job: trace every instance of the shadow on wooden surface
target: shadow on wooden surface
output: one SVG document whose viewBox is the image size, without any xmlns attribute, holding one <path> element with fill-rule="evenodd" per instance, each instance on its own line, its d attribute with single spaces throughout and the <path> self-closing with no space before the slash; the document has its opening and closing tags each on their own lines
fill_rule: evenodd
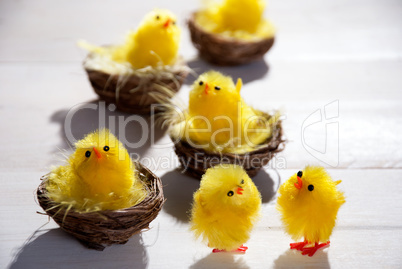
<svg viewBox="0 0 402 269">
<path fill-rule="evenodd" d="M 210 70 L 215 70 L 227 75 L 231 76 L 236 83 L 237 78 L 241 78 L 244 84 L 256 80 L 260 79 L 266 76 L 269 71 L 269 67 L 265 60 L 263 59 L 248 64 L 237 66 L 219 66 L 213 65 L 199 58 L 196 58 L 187 62 L 188 66 L 198 75 Z M 185 83 L 187 85 L 191 85 L 197 77 L 193 77 L 195 76 L 191 74 L 186 78 Z"/>
<path fill-rule="evenodd" d="M 275 188 L 275 184 L 277 187 L 280 183 L 280 178 L 278 173 L 276 173 L 277 177 L 279 177 L 274 179 L 271 177 L 275 177 L 273 172 L 272 175 L 267 173 L 265 169 L 263 167 L 256 176 L 252 178 L 253 181 L 261 194 L 262 199 L 262 203 L 267 203 L 271 201 L 275 195 L 277 190 L 277 188 Z"/>
<path fill-rule="evenodd" d="M 161 178 L 163 186 L 164 195 L 166 199 L 163 209 L 165 212 L 171 215 L 181 222 L 188 222 L 190 216 L 191 206 L 193 198 L 193 194 L 199 187 L 200 181 L 180 172 L 180 169 L 175 169 L 164 174 Z"/>
<path fill-rule="evenodd" d="M 112 133 L 116 135 L 125 146 L 133 159 L 139 158 L 155 143 L 164 136 L 166 130 L 161 129 L 159 126 L 155 126 L 153 120 L 149 117 L 145 117 L 138 115 L 133 115 L 118 111 L 113 111 L 113 104 L 111 109 L 102 101 L 96 100 L 89 102 L 79 104 L 69 109 L 62 109 L 52 114 L 50 121 L 60 124 L 60 132 L 61 142 L 59 149 L 64 150 L 68 150 L 72 148 L 75 141 L 81 139 L 87 134 L 101 128 L 108 128 Z"/>
<path fill-rule="evenodd" d="M 124 245 L 114 245 L 107 247 L 102 251 L 90 250 L 81 245 L 77 240 L 70 236 L 60 229 L 51 229 L 38 236 L 31 241 L 23 245 L 14 258 L 9 268 L 12 269 L 27 268 L 27 266 L 31 269 L 42 268 L 128 268 L 147 268 L 149 260 L 147 252 L 143 244 L 141 235 L 135 235 Z"/>
<path fill-rule="evenodd" d="M 299 251 L 289 249 L 285 252 L 274 261 L 274 268 L 278 269 L 281 268 L 321 268 L 325 269 L 326 268 L 330 268 L 327 251 L 319 250 L 315 253 L 313 257 L 303 256 Z"/>
<path fill-rule="evenodd" d="M 248 255 L 246 254 L 224 253 L 212 253 L 207 256 L 195 262 L 193 265 L 188 268 L 192 269 L 213 268 L 225 268 L 242 269 L 246 269 L 250 268 L 246 263 L 242 255 Z"/>
<path fill-rule="evenodd" d="M 193 193 L 200 187 L 200 181 L 180 172 L 180 168 L 173 170 L 161 176 L 163 186 L 164 194 L 166 201 L 163 207 L 163 210 L 174 217 L 181 222 L 188 222 L 190 218 L 190 214 L 193 197 Z M 280 178 L 274 181 L 271 176 L 263 168 L 253 179 L 254 182 L 261 194 L 263 203 L 267 203 L 272 200 L 276 193 L 275 185 L 279 185 Z"/>
</svg>

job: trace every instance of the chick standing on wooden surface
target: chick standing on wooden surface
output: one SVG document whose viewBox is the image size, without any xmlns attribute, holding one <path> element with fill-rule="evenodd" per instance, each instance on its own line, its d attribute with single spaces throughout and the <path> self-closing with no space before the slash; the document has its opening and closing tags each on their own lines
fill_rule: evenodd
<svg viewBox="0 0 402 269">
<path fill-rule="evenodd" d="M 203 74 L 194 82 L 190 95 L 189 105 L 190 129 L 200 129 L 204 130 L 200 132 L 193 131 L 189 132 L 189 138 L 201 144 L 210 142 L 223 145 L 227 143 L 231 143 L 236 146 L 248 143 L 252 145 L 257 145 L 263 142 L 270 136 L 271 132 L 268 124 L 260 118 L 258 112 L 246 104 L 242 98 L 240 92 L 242 85 L 242 81 L 239 77 L 235 86 L 231 77 L 222 74 L 216 71 L 210 71 Z M 259 129 L 261 132 L 247 132 L 252 129 Z M 209 129 L 211 131 L 204 131 Z"/>
<path fill-rule="evenodd" d="M 135 68 L 142 68 L 148 66 L 154 67 L 160 64 L 165 65 L 169 65 L 174 63 L 177 57 L 179 47 L 180 35 L 180 30 L 176 24 L 176 18 L 170 11 L 158 9 L 147 14 L 139 26 L 136 31 L 129 33 L 126 43 L 123 45 L 114 49 L 112 56 L 113 59 L 118 62 L 128 62 Z"/>
<path fill-rule="evenodd" d="M 259 215 L 261 204 L 261 197 L 256 187 L 243 168 L 236 165 L 230 165 L 222 164 L 208 169 L 201 179 L 200 188 L 194 194 L 194 198 L 191 216 L 191 228 L 197 237 L 201 236 L 208 241 L 208 246 L 214 248 L 213 252 L 228 251 L 232 251 L 245 252 L 248 248 L 242 245 L 249 239 L 251 231 Z"/>
<path fill-rule="evenodd" d="M 280 187 L 277 207 L 282 215 L 282 222 L 284 223 L 286 230 L 292 237 L 296 241 L 304 236 L 304 241 L 290 244 L 291 249 L 301 250 L 303 255 L 313 256 L 318 249 L 329 245 L 329 239 L 335 224 L 336 216 L 341 205 L 345 202 L 345 198 L 342 192 L 338 191 L 336 187 L 342 180 L 333 181 L 325 169 L 321 167 L 307 166 L 303 171 L 299 171 Z M 309 248 L 310 244 L 315 244 Z"/>
<path fill-rule="evenodd" d="M 50 175 L 46 190 L 50 199 L 56 202 L 80 212 L 87 212 L 103 210 L 115 210 L 130 207 L 138 203 L 144 199 L 147 193 L 143 185 L 134 169 L 132 161 L 127 151 L 119 140 L 107 129 L 104 129 L 87 135 L 86 137 L 75 144 L 76 149 L 74 153 L 69 157 L 67 165 L 58 167 L 53 170 Z"/>
</svg>

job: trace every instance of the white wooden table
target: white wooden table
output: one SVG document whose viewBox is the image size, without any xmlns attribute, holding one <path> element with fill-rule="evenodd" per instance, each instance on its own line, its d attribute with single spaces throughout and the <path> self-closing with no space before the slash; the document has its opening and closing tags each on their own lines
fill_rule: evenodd
<svg viewBox="0 0 402 269">
<path fill-rule="evenodd" d="M 36 213 L 41 210 L 34 197 L 39 178 L 61 159 L 60 150 L 70 150 L 63 125 L 72 108 L 79 110 L 72 119 L 71 130 L 76 139 L 99 127 L 98 111 L 83 108 L 89 103 L 98 104 L 81 65 L 86 53 L 75 46 L 77 39 L 85 39 L 95 44 L 108 44 L 122 41 L 127 30 L 136 26 L 145 13 L 155 7 L 169 8 L 178 15 L 183 29 L 181 53 L 198 73 L 213 68 L 197 58 L 197 53 L 191 44 L 185 24 L 185 17 L 201 4 L 197 1 L 100 1 L 2 0 L 0 4 L 0 121 L 1 125 L 0 184 L 0 268 L 272 268 L 295 267 L 372 268 L 402 268 L 402 262 L 402 124 L 402 2 L 398 0 L 354 0 L 322 1 L 270 0 L 267 14 L 277 27 L 277 38 L 273 48 L 263 61 L 236 68 L 214 68 L 244 79 L 243 97 L 259 109 L 281 109 L 285 117 L 284 126 L 288 142 L 285 151 L 276 157 L 255 180 L 263 199 L 263 216 L 253 232 L 245 255 L 215 254 L 203 243 L 195 240 L 189 230 L 188 215 L 192 194 L 199 187 L 199 182 L 175 171 L 178 163 L 167 136 L 158 129 L 155 144 L 150 141 L 138 148 L 129 148 L 131 153 L 136 153 L 162 178 L 167 202 L 158 217 L 151 224 L 152 229 L 134 237 L 125 245 L 112 246 L 101 252 L 86 249 L 51 221 L 46 226 L 47 217 Z M 344 180 L 340 186 L 348 200 L 339 212 L 337 225 L 331 238 L 331 246 L 310 258 L 289 250 L 290 237 L 283 232 L 275 204 L 278 185 L 307 164 L 325 165 L 334 178 Z M 138 141 L 138 124 L 133 123 L 121 130 L 132 143 Z M 109 112 L 106 119 L 122 117 L 126 120 L 129 115 L 118 112 Z M 187 100 L 191 78 L 178 95 Z"/>
</svg>

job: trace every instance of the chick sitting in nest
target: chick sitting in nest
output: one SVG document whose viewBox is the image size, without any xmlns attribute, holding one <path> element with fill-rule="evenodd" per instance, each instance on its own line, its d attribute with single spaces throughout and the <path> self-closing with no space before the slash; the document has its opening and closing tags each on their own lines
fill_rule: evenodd
<svg viewBox="0 0 402 269">
<path fill-rule="evenodd" d="M 87 135 L 86 137 L 75 144 L 76 149 L 74 153 L 70 156 L 66 165 L 57 167 L 50 173 L 46 189 L 48 193 L 48 197 L 53 201 L 68 209 L 73 209 L 79 212 L 89 212 L 105 210 L 116 210 L 131 207 L 142 201 L 146 197 L 147 193 L 146 188 L 138 177 L 129 154 L 121 142 L 107 129 L 104 129 Z"/>
<path fill-rule="evenodd" d="M 126 42 L 121 45 L 98 47 L 82 41 L 78 44 L 90 52 L 84 62 L 84 66 L 92 86 L 99 97 L 109 103 L 115 103 L 120 110 L 131 113 L 150 115 L 152 111 L 152 105 L 168 102 L 180 88 L 189 71 L 188 67 L 182 57 L 178 55 L 180 36 L 180 30 L 176 23 L 176 18 L 170 11 L 157 9 L 147 14 L 136 30 L 129 33 Z"/>
</svg>

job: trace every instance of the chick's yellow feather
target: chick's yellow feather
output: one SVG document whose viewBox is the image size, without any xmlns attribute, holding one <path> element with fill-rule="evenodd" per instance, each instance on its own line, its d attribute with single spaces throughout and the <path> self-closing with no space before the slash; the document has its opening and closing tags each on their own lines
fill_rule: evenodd
<svg viewBox="0 0 402 269">
<path fill-rule="evenodd" d="M 206 144 L 210 143 L 220 145 L 230 144 L 234 146 L 239 146 L 247 144 L 253 146 L 257 145 L 265 141 L 271 135 L 271 131 L 268 124 L 258 112 L 246 104 L 240 94 L 242 83 L 240 78 L 235 85 L 231 77 L 222 74 L 216 71 L 209 71 L 199 76 L 192 86 L 190 94 L 189 104 L 188 137 L 192 140 L 200 144 Z"/>
<path fill-rule="evenodd" d="M 180 30 L 176 24 L 176 16 L 167 10 L 157 9 L 147 14 L 136 30 L 129 33 L 125 44 L 114 49 L 112 55 L 112 59 L 118 62 L 128 62 L 135 68 L 142 68 L 148 66 L 154 67 L 158 65 L 170 65 L 174 63 L 177 57 L 179 47 L 180 35 Z"/>
<path fill-rule="evenodd" d="M 76 149 L 74 153 L 70 156 L 66 165 L 57 167 L 50 173 L 47 185 L 47 190 L 49 198 L 54 201 L 66 206 L 71 207 L 80 212 L 86 212 L 102 210 L 115 210 L 130 207 L 138 203 L 144 199 L 147 193 L 144 185 L 138 177 L 129 154 L 121 142 L 107 129 L 104 129 L 87 135 L 86 137 L 75 144 Z"/>
<path fill-rule="evenodd" d="M 191 215 L 191 228 L 197 237 L 202 236 L 204 240 L 208 241 L 209 246 L 216 249 L 230 251 L 235 250 L 248 240 L 252 229 L 259 215 L 261 204 L 261 199 L 260 194 L 252 181 L 241 166 L 222 164 L 211 168 L 209 168 L 203 176 L 200 184 L 200 188 L 194 194 L 194 198 Z"/>
<path fill-rule="evenodd" d="M 279 190 L 279 196 L 277 202 L 277 207 L 282 216 L 282 221 L 286 230 L 291 236 L 293 240 L 297 240 L 303 237 L 310 243 L 326 242 L 329 238 L 335 225 L 337 214 L 340 207 L 345 201 L 344 194 L 336 188 L 340 181 L 333 181 L 323 167 L 307 166 L 303 171 L 299 171 L 300 177 L 302 183 L 300 185 L 296 174 L 294 175 L 281 186 Z M 302 186 L 299 190 L 296 186 Z"/>
</svg>

